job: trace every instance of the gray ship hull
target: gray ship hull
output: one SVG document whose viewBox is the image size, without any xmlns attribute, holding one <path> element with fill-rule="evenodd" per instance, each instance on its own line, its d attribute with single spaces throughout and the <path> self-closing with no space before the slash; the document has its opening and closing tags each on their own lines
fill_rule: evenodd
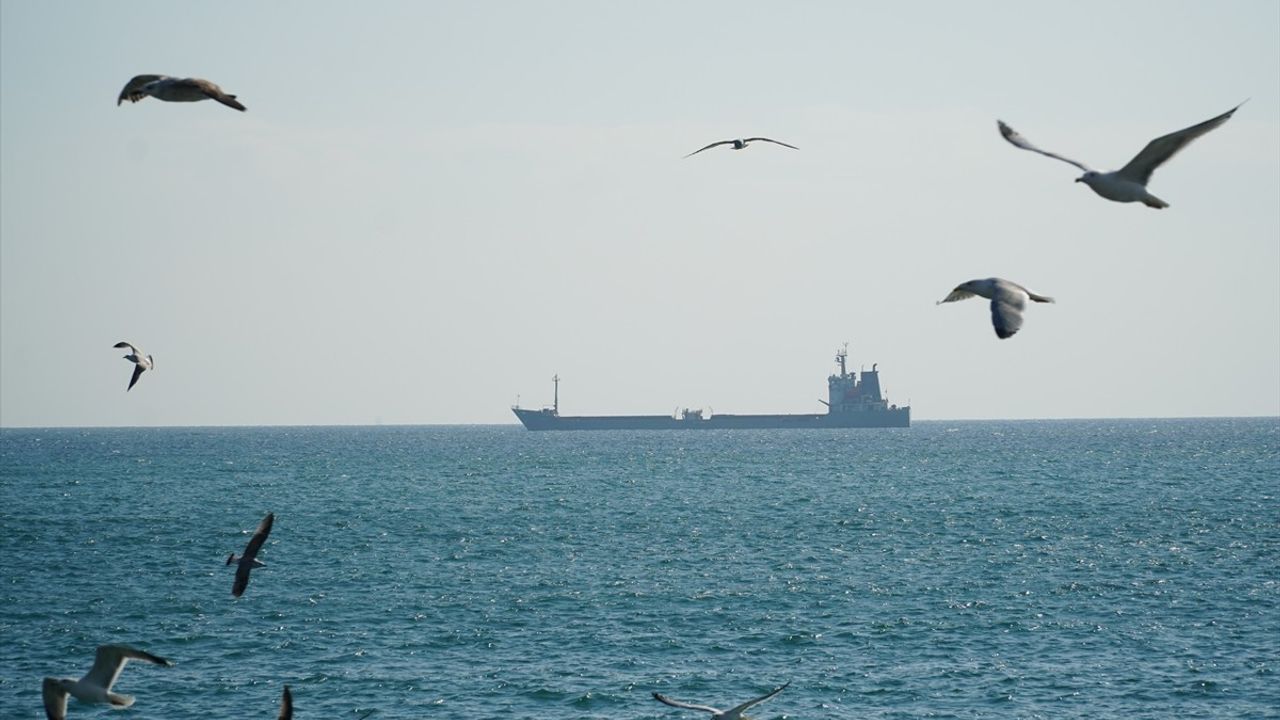
<svg viewBox="0 0 1280 720">
<path fill-rule="evenodd" d="M 707 417 L 687 416 L 683 418 L 667 415 L 606 416 L 561 416 L 550 410 L 512 408 L 517 417 L 528 430 L 660 430 L 705 429 L 776 429 L 879 428 L 910 427 L 910 408 L 903 407 L 849 412 L 817 414 L 781 414 L 747 415 L 718 414 Z"/>
</svg>

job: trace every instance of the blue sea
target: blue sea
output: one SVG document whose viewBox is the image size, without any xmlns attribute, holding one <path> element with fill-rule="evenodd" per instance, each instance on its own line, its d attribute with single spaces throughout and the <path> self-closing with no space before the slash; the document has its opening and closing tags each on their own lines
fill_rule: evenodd
<svg viewBox="0 0 1280 720">
<path fill-rule="evenodd" d="M 132 662 L 115 687 L 138 700 L 126 714 L 71 701 L 70 718 L 275 718 L 282 685 L 291 685 L 298 718 L 558 718 L 707 718 L 706 714 L 661 706 L 650 693 L 727 708 L 789 681 L 789 688 L 751 713 L 758 718 L 1280 718 L 1280 418 L 1259 419 L 922 422 L 907 430 L 707 431 L 533 433 L 511 426 L 266 428 L 5 429 L 0 440 L 0 718 L 43 718 L 39 688 L 45 675 L 80 677 L 100 643 L 126 643 L 174 660 L 172 669 Z M 226 555 L 239 551 L 268 510 L 277 519 L 245 595 L 234 600 Z"/>
</svg>

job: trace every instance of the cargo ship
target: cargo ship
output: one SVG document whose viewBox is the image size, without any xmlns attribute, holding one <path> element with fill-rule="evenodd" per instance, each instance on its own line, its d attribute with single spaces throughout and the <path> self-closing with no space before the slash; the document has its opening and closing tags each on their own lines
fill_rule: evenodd
<svg viewBox="0 0 1280 720">
<path fill-rule="evenodd" d="M 511 408 L 525 428 L 532 431 L 557 430 L 656 430 L 713 429 L 905 428 L 910 426 L 910 407 L 891 405 L 881 392 L 877 367 L 856 374 L 847 371 L 847 346 L 838 351 L 835 358 L 840 373 L 828 376 L 828 401 L 819 400 L 825 407 L 825 412 L 805 414 L 765 414 L 745 415 L 704 413 L 701 409 L 680 409 L 669 415 L 589 416 L 564 416 L 559 413 L 558 392 L 559 375 L 554 376 L 554 405 L 537 410 L 520 407 L 518 402 Z"/>
</svg>

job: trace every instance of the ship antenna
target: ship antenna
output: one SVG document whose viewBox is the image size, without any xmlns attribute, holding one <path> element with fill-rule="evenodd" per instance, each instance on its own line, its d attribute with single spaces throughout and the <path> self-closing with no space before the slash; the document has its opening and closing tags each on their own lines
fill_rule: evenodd
<svg viewBox="0 0 1280 720">
<path fill-rule="evenodd" d="M 840 367 L 840 374 L 843 378 L 847 373 L 846 369 L 847 349 L 848 343 L 846 341 L 838 352 L 837 351 L 836 360 Z"/>
<path fill-rule="evenodd" d="M 558 415 L 558 384 L 560 379 L 558 373 L 553 376 L 554 394 L 554 399 L 553 410 L 554 414 Z"/>
</svg>

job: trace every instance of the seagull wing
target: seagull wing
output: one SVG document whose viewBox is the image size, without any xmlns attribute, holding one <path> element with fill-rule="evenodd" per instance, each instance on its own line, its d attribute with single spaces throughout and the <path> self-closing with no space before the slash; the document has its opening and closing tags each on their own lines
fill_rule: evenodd
<svg viewBox="0 0 1280 720">
<path fill-rule="evenodd" d="M 53 678 L 47 677 L 43 679 L 42 694 L 47 720 L 65 720 L 68 702 L 68 692 Z"/>
<path fill-rule="evenodd" d="M 706 150 L 717 146 L 729 144 L 733 144 L 734 140 L 725 140 L 723 141 L 715 142 L 708 145 L 698 150 L 688 154 L 683 158 L 687 158 Z"/>
<path fill-rule="evenodd" d="M 129 343 L 125 341 L 121 341 L 112 346 L 115 348 L 128 348 L 132 353 L 136 355 L 141 355 L 138 351 L 134 346 Z"/>
<path fill-rule="evenodd" d="M 746 710 L 767 700 L 780 693 L 789 686 L 790 680 L 787 683 L 762 696 L 746 702 L 729 710 L 725 715 L 726 720 L 735 720 L 741 717 Z"/>
<path fill-rule="evenodd" d="M 133 371 L 129 385 L 126 390 L 129 391 L 137 383 L 141 375 L 146 370 L 142 364 L 136 364 Z"/>
<path fill-rule="evenodd" d="M 800 149 L 795 146 L 779 141 L 763 137 L 744 138 L 744 143 L 747 143 L 755 141 L 764 141 L 776 144 L 793 149 Z"/>
<path fill-rule="evenodd" d="M 1158 138 L 1148 143 L 1141 152 L 1115 174 L 1119 176 L 1146 185 L 1155 169 L 1175 155 L 1194 140 L 1226 122 L 1241 105 L 1236 107 L 1214 118 Z"/>
<path fill-rule="evenodd" d="M 145 93 L 141 92 L 141 88 L 151 82 L 165 78 L 167 76 L 161 75 L 146 74 L 133 77 L 124 87 L 118 97 L 117 105 L 119 106 L 126 99 L 135 103 L 146 97 Z"/>
<path fill-rule="evenodd" d="M 1008 142 L 1019 148 L 1030 151 L 1074 165 L 1083 171 L 1087 172 L 1092 169 L 1080 162 L 1040 149 L 1029 142 L 1022 136 L 1002 121 L 998 121 L 998 127 L 1001 134 Z"/>
<path fill-rule="evenodd" d="M 288 685 L 284 685 L 280 711 L 277 720 L 292 720 L 293 716 L 292 696 Z"/>
<path fill-rule="evenodd" d="M 720 713 L 719 709 L 708 706 L 688 703 L 671 699 L 657 692 L 651 693 L 655 699 L 667 705 L 679 708 L 703 711 L 715 714 Z"/>
<path fill-rule="evenodd" d="M 997 336 L 1002 339 L 1008 338 L 1018 332 L 1022 325 L 1023 319 L 1022 313 L 1024 309 L 1027 296 L 1026 291 L 1019 286 L 1011 284 L 998 284 L 991 301 L 992 322 Z"/>
<path fill-rule="evenodd" d="M 247 587 L 252 564 L 243 562 L 238 564 L 232 590 L 233 597 L 240 597 Z"/>
<path fill-rule="evenodd" d="M 242 557 L 248 560 L 253 560 L 258 553 L 261 547 L 267 538 L 272 528 L 274 520 L 274 513 L 268 513 L 260 523 L 246 546 Z"/>
<path fill-rule="evenodd" d="M 958 288 L 956 288 L 947 296 L 942 300 L 939 301 L 935 304 L 940 304 L 952 302 L 974 297 L 976 294 L 972 292 Z"/>
<path fill-rule="evenodd" d="M 136 659 L 164 666 L 171 666 L 172 662 L 164 658 L 123 645 L 103 645 L 97 649 L 93 666 L 82 680 L 98 686 L 107 691 L 111 688 L 129 659 Z"/>
<path fill-rule="evenodd" d="M 105 644 L 97 649 L 97 653 L 93 657 L 93 665 L 83 679 L 109 692 L 116 679 L 120 677 L 120 670 L 124 670 L 124 664 L 130 660 L 121 651 L 123 646 L 116 646 L 116 644 Z"/>
</svg>

